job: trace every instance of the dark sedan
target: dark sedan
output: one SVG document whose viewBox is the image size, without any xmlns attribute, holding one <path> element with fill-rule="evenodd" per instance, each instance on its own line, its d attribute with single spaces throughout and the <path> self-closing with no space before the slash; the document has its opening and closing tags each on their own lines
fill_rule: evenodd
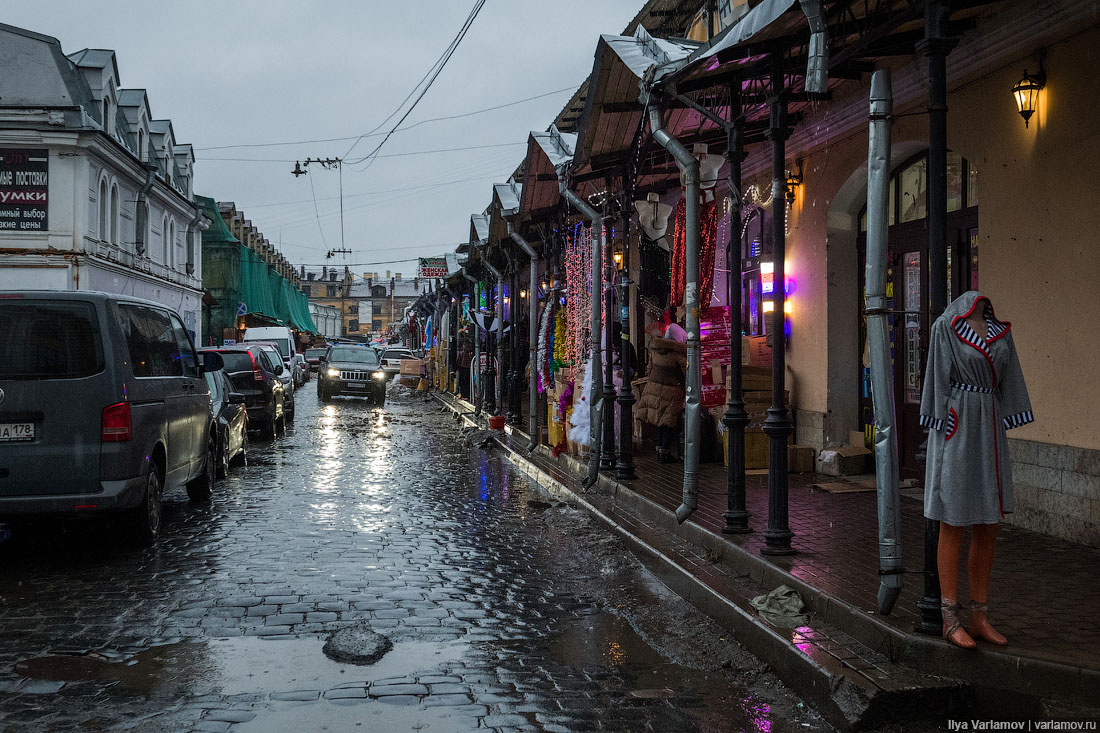
<svg viewBox="0 0 1100 733">
<path fill-rule="evenodd" d="M 258 427 L 265 437 L 273 437 L 279 431 L 285 429 L 286 417 L 284 410 L 284 385 L 278 374 L 285 368 L 281 359 L 272 359 L 260 345 L 243 345 L 205 348 L 201 351 L 215 351 L 222 356 L 225 370 L 235 391 L 244 395 L 251 427 Z"/>
<path fill-rule="evenodd" d="M 305 353 L 305 359 L 310 371 L 320 371 L 322 359 L 324 357 L 327 351 L 327 347 L 308 348 Z"/>
<path fill-rule="evenodd" d="M 227 474 L 231 463 L 238 460 L 243 464 L 247 461 L 248 439 L 248 415 L 243 394 L 234 390 L 229 378 L 224 369 L 206 372 L 204 376 L 210 389 L 210 395 L 216 422 L 217 433 L 216 456 L 216 476 L 223 479 Z"/>
<path fill-rule="evenodd" d="M 366 397 L 379 406 L 385 403 L 386 375 L 382 370 L 377 356 L 373 349 L 365 346 L 337 345 L 330 348 L 323 362 L 319 373 L 317 390 L 319 399 L 325 403 L 335 395 L 354 395 Z"/>
</svg>

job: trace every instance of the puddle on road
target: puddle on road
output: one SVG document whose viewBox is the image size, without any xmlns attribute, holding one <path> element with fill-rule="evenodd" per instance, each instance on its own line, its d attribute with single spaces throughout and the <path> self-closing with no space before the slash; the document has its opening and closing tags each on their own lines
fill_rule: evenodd
<svg viewBox="0 0 1100 733">
<path fill-rule="evenodd" d="M 305 638 L 266 640 L 255 636 L 171 644 L 149 648 L 123 661 L 110 661 L 94 655 L 78 656 L 53 655 L 21 661 L 12 668 L 16 673 L 29 678 L 69 682 L 95 680 L 119 684 L 123 691 L 144 696 L 261 693 L 304 690 L 325 690 L 345 684 L 434 672 L 442 664 L 461 659 L 468 647 L 463 643 L 396 642 L 393 649 L 375 665 L 361 666 L 334 662 L 322 653 L 324 638 Z"/>
<path fill-rule="evenodd" d="M 624 619 L 611 613 L 603 612 L 580 617 L 563 626 L 549 644 L 546 654 L 549 660 L 566 667 L 600 667 L 624 679 L 629 690 L 628 696 L 637 699 L 666 699 L 703 730 L 733 730 L 775 733 L 807 730 L 804 726 L 791 721 L 788 713 L 776 710 L 749 689 L 735 683 L 725 671 L 707 672 L 688 668 L 664 658 Z"/>
</svg>

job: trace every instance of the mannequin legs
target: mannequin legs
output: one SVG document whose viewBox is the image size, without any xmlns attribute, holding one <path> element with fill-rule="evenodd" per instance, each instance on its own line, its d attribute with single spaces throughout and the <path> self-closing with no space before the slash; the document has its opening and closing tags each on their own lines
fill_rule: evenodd
<svg viewBox="0 0 1100 733">
<path fill-rule="evenodd" d="M 966 528 L 941 522 L 938 549 L 938 566 L 942 596 L 945 610 L 945 622 L 944 631 L 949 641 L 963 648 L 974 648 L 975 638 L 1002 645 L 1008 642 L 989 623 L 985 612 L 998 524 L 974 525 L 968 561 L 969 583 L 972 606 L 970 633 L 960 627 L 947 635 L 950 624 L 948 618 L 950 605 L 957 605 L 958 568 L 961 542 Z"/>
</svg>

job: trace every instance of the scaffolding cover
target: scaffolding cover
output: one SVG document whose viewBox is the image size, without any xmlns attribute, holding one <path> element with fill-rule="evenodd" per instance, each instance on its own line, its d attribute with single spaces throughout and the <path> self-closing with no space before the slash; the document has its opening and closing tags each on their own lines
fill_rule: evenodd
<svg viewBox="0 0 1100 733">
<path fill-rule="evenodd" d="M 202 204 L 204 216 L 213 223 L 202 235 L 202 271 L 203 287 L 218 302 L 210 308 L 210 317 L 205 332 L 212 335 L 221 334 L 223 329 L 236 327 L 238 315 L 255 314 L 304 332 L 319 333 L 308 310 L 308 298 L 289 281 L 282 276 L 257 253 L 241 244 L 229 231 L 218 212 L 216 204 L 212 198 L 196 196 L 196 200 Z"/>
</svg>

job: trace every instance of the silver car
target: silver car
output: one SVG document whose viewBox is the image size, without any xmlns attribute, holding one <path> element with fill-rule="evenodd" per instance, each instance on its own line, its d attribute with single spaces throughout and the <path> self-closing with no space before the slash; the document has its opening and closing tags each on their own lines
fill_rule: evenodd
<svg viewBox="0 0 1100 733">
<path fill-rule="evenodd" d="M 88 291 L 0 291 L 0 520 L 37 514 L 125 512 L 140 544 L 153 545 L 161 527 L 161 499 L 164 491 L 184 487 L 193 501 L 209 499 L 214 482 L 217 430 L 208 387 L 202 372 L 222 368 L 220 354 L 198 354 L 179 316 L 165 305 L 129 297 Z"/>
<path fill-rule="evenodd" d="M 295 388 L 297 384 L 293 368 L 284 361 L 278 348 L 275 344 L 267 342 L 249 341 L 248 345 L 256 345 L 263 349 L 268 355 L 272 364 L 277 368 L 282 367 L 277 376 L 284 386 L 284 414 L 287 422 L 292 422 L 295 416 L 294 397 Z"/>
</svg>

